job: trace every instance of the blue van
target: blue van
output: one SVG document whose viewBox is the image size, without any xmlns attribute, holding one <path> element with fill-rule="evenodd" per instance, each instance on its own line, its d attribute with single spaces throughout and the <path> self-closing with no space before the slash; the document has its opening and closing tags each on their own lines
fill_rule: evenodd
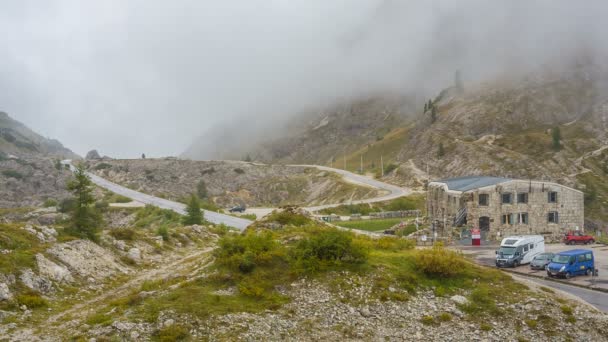
<svg viewBox="0 0 608 342">
<path fill-rule="evenodd" d="M 546 268 L 548 277 L 562 277 L 569 278 L 578 275 L 591 275 L 595 272 L 594 257 L 592 250 L 579 249 L 561 252 L 556 254 Z"/>
</svg>

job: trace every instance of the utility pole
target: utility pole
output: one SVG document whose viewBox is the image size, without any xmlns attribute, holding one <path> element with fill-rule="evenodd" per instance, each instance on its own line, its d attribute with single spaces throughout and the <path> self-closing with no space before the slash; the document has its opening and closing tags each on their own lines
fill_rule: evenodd
<svg viewBox="0 0 608 342">
<path fill-rule="evenodd" d="M 344 148 L 343 159 L 344 166 L 343 169 L 346 170 L 346 158 L 345 154 L 346 152 Z"/>
<path fill-rule="evenodd" d="M 383 161 L 383 157 L 381 154 L 381 176 L 384 177 L 384 172 Z"/>
</svg>

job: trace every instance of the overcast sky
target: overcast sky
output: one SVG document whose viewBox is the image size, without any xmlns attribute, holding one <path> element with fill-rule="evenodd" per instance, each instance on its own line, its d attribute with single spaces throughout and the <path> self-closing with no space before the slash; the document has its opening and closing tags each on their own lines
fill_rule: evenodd
<svg viewBox="0 0 608 342">
<path fill-rule="evenodd" d="M 471 82 L 557 60 L 582 50 L 603 51 L 607 44 L 605 21 L 608 16 L 608 1 L 454 0 L 423 1 L 345 0 L 199 0 L 193 1 L 109 0 L 97 1 L 67 0 L 29 1 L 0 1 L 0 109 L 43 135 L 59 139 L 65 145 L 81 155 L 94 148 L 112 157 L 135 157 L 144 152 L 150 156 L 178 155 L 198 136 L 220 123 L 233 122 L 240 129 L 246 129 L 248 122 L 284 117 L 303 108 L 346 98 L 387 91 L 433 93 L 451 81 L 455 69 L 461 69 L 465 81 Z"/>
</svg>

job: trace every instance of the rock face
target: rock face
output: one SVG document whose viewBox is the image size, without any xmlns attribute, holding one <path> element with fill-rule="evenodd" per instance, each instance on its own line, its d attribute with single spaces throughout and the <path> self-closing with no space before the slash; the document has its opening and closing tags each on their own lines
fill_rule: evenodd
<svg viewBox="0 0 608 342">
<path fill-rule="evenodd" d="M 33 290 L 43 294 L 47 294 L 53 291 L 53 286 L 51 281 L 44 277 L 39 276 L 34 273 L 31 269 L 25 269 L 21 274 L 19 278 L 24 285 L 29 288 Z"/>
<path fill-rule="evenodd" d="M 92 242 L 85 240 L 77 240 L 64 243 L 58 244 L 49 249 L 47 252 L 57 258 L 71 270 L 82 277 L 97 279 L 103 279 L 118 273 L 128 274 L 130 270 L 120 264 L 113 254 Z"/>
<path fill-rule="evenodd" d="M 9 289 L 7 284 L 5 283 L 0 283 L 0 301 L 6 301 L 12 299 L 12 294 Z"/>
<path fill-rule="evenodd" d="M 69 270 L 64 266 L 60 266 L 44 257 L 42 254 L 37 254 L 36 258 L 39 270 L 39 274 L 57 282 L 72 282 L 73 278 Z"/>
<path fill-rule="evenodd" d="M 90 160 L 97 160 L 101 159 L 101 157 L 97 150 L 90 150 L 86 155 L 85 159 Z"/>
</svg>

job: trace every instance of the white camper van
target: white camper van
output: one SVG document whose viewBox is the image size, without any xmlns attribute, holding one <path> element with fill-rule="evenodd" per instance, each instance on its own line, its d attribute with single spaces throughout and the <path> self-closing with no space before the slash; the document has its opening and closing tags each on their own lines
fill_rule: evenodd
<svg viewBox="0 0 608 342">
<path fill-rule="evenodd" d="M 500 245 L 500 249 L 496 251 L 496 267 L 516 267 L 522 264 L 526 264 L 531 262 L 535 256 L 545 251 L 544 241 L 544 237 L 539 235 L 524 235 L 520 236 L 510 236 L 503 239 Z"/>
</svg>

